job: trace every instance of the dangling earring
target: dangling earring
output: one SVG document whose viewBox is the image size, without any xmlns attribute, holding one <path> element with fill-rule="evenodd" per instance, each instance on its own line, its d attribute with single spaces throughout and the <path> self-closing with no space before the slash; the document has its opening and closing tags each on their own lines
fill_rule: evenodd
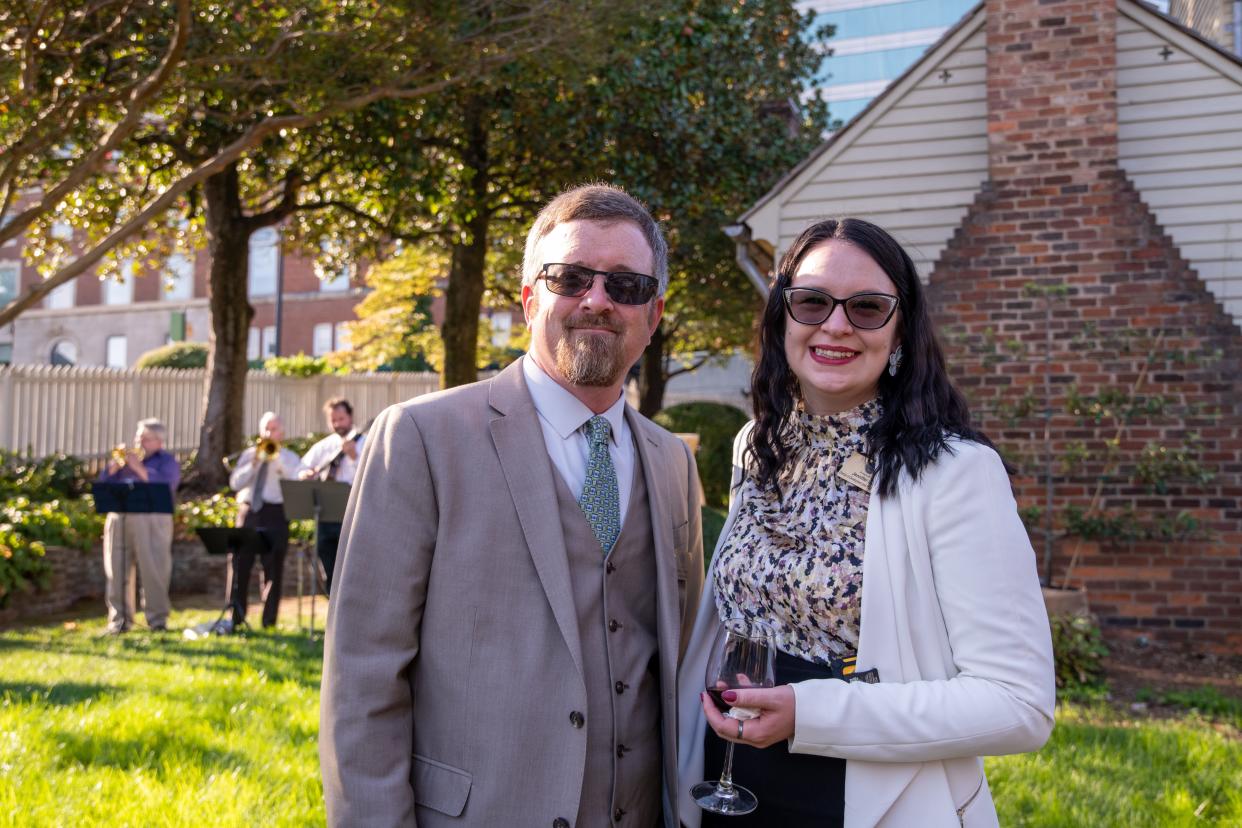
<svg viewBox="0 0 1242 828">
<path fill-rule="evenodd" d="M 902 346 L 900 344 L 890 355 L 888 359 L 888 372 L 890 376 L 896 376 L 903 358 Z"/>
</svg>

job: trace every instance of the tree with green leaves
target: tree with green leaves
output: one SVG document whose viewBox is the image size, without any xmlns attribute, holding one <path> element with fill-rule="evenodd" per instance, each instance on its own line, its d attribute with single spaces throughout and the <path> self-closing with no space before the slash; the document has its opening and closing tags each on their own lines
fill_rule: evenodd
<svg viewBox="0 0 1242 828">
<path fill-rule="evenodd" d="M 389 162 L 370 171 L 377 204 L 406 235 L 441 250 L 445 258 L 445 319 L 441 329 L 445 387 L 477 379 L 480 310 L 486 303 L 517 302 L 522 239 L 538 208 L 563 188 L 592 179 L 611 180 L 644 199 L 666 226 L 672 249 L 673 277 L 665 317 L 644 360 L 643 411 L 658 410 L 668 377 L 701 363 L 674 365 L 673 354 L 726 351 L 748 341 L 758 296 L 733 265 L 733 247 L 720 230 L 818 143 L 828 115 L 819 96 L 805 92 L 821 61 L 827 30 L 811 31 L 811 16 L 799 14 L 791 0 L 759 0 L 737 5 L 677 0 L 646 5 L 643 15 L 618 16 L 615 28 L 579 44 L 578 59 L 566 62 L 538 53 L 434 98 L 365 111 L 366 133 L 393 147 Z"/>
<path fill-rule="evenodd" d="M 9 233 L 25 232 L 45 278 L 0 310 L 0 323 L 10 320 L 58 286 L 98 265 L 105 274 L 120 261 L 139 261 L 156 270 L 169 253 L 205 234 L 210 257 L 211 348 L 204 420 L 193 476 L 202 488 L 214 488 L 225 480 L 221 458 L 241 444 L 247 330 L 253 313 L 247 300 L 248 240 L 256 229 L 283 224 L 298 211 L 320 212 L 319 233 L 340 236 L 360 215 L 377 222 L 357 187 L 343 186 L 353 171 L 375 164 L 376 141 L 336 125 L 362 110 L 401 100 L 423 101 L 500 69 L 525 54 L 555 52 L 595 19 L 596 4 L 549 0 L 472 0 L 468 2 L 371 2 L 367 0 L 259 0 L 223 5 L 100 0 L 87 4 L 48 0 L 0 12 L 5 49 L 25 62 L 2 71 L 4 104 L 18 114 L 0 119 L 11 175 L 0 180 Z M 60 222 L 81 231 L 70 243 L 52 229 Z M 6 194 L 43 193 L 28 205 Z M 337 214 L 347 217 L 342 228 L 330 223 Z"/>
</svg>

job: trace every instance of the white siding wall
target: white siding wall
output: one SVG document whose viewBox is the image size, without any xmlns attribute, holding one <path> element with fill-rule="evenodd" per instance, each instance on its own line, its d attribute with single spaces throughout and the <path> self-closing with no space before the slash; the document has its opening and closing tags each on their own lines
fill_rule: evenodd
<svg viewBox="0 0 1242 828">
<path fill-rule="evenodd" d="M 987 176 L 985 34 L 981 26 L 954 50 L 919 75 L 907 90 L 893 89 L 873 119 L 866 116 L 838 140 L 846 145 L 832 147 L 816 171 L 779 196 L 779 252 L 783 252 L 806 226 L 821 218 L 851 216 L 866 218 L 887 229 L 908 248 L 924 280 L 966 213 Z M 947 69 L 949 79 L 940 76 Z"/>
<path fill-rule="evenodd" d="M 1123 2 L 1118 23 L 1118 103 L 1120 163 L 1161 225 L 1235 321 L 1242 326 L 1242 69 L 1166 26 L 1163 38 L 1148 27 L 1156 18 Z M 1161 53 L 1166 46 L 1173 52 L 1166 60 Z"/>
</svg>

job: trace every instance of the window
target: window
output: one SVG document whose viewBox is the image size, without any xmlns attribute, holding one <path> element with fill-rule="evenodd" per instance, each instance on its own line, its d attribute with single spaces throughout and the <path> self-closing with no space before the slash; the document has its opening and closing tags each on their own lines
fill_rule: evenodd
<svg viewBox="0 0 1242 828">
<path fill-rule="evenodd" d="M 348 292 L 350 286 L 350 280 L 353 268 L 351 264 L 346 263 L 334 271 L 322 264 L 322 259 L 316 266 L 316 271 L 319 276 L 319 292 L 330 293 Z M 321 249 L 326 257 L 333 245 L 325 240 L 321 245 Z"/>
<path fill-rule="evenodd" d="M 78 358 L 78 349 L 76 344 L 69 340 L 60 340 L 53 345 L 50 355 L 50 361 L 52 365 L 73 365 L 77 364 Z"/>
<path fill-rule="evenodd" d="M 121 263 L 116 276 L 103 280 L 102 300 L 104 305 L 120 305 L 133 304 L 133 286 L 135 275 L 135 262 L 131 259 L 125 259 Z"/>
<path fill-rule="evenodd" d="M 0 216 L 0 229 L 11 223 L 13 216 L 11 213 L 6 213 Z M 16 247 L 21 236 L 19 235 L 3 243 L 4 248 Z"/>
<path fill-rule="evenodd" d="M 249 294 L 250 298 L 272 296 L 276 293 L 280 251 L 278 233 L 274 228 L 268 227 L 254 231 L 249 240 Z"/>
<path fill-rule="evenodd" d="M 69 281 L 55 288 L 48 294 L 44 297 L 44 307 L 50 309 L 63 309 L 72 308 L 75 302 L 76 282 L 76 278 Z"/>
<path fill-rule="evenodd" d="M 12 353 L 13 347 L 12 343 L 0 343 L 0 365 L 7 365 L 12 363 Z"/>
<path fill-rule="evenodd" d="M 262 328 L 261 337 L 261 358 L 264 359 L 271 357 L 276 356 L 276 330 L 275 326 L 266 326 Z"/>
<path fill-rule="evenodd" d="M 21 268 L 20 260 L 0 261 L 0 304 L 6 304 L 16 298 L 18 294 Z"/>
<path fill-rule="evenodd" d="M 490 316 L 491 338 L 492 345 L 496 347 L 506 347 L 510 341 L 512 326 L 512 313 L 508 311 L 497 311 Z"/>
<path fill-rule="evenodd" d="M 53 222 L 50 233 L 53 238 L 64 241 L 68 241 L 72 240 L 74 233 L 73 228 L 68 222 Z"/>
<path fill-rule="evenodd" d="M 181 254 L 174 254 L 168 258 L 163 281 L 162 298 L 168 301 L 184 301 L 192 298 L 194 283 L 194 263 L 187 257 Z"/>
<path fill-rule="evenodd" d="M 332 344 L 333 326 L 329 323 L 320 323 L 313 326 L 312 349 L 313 356 L 322 356 L 332 350 Z"/>
<path fill-rule="evenodd" d="M 259 359 L 260 349 L 260 332 L 258 328 L 254 327 L 250 327 L 248 331 L 247 348 L 247 361 L 253 361 Z"/>
<path fill-rule="evenodd" d="M 127 337 L 123 335 L 107 336 L 106 345 L 106 367 L 113 368 L 123 369 L 128 367 L 127 352 Z"/>
<path fill-rule="evenodd" d="M 350 334 L 349 323 L 342 322 L 335 325 L 335 340 L 336 350 L 341 351 L 350 350 L 352 346 Z"/>
</svg>

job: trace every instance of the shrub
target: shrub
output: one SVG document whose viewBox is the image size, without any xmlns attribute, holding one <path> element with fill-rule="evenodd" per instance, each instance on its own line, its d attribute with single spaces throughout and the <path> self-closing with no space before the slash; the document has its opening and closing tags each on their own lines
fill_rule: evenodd
<svg viewBox="0 0 1242 828">
<path fill-rule="evenodd" d="M 175 342 L 147 352 L 140 356 L 134 366 L 139 369 L 171 368 L 176 369 L 197 369 L 206 367 L 208 356 L 208 348 L 206 344 L 198 342 Z"/>
<path fill-rule="evenodd" d="M 231 527 L 236 525 L 238 505 L 234 495 L 230 493 L 219 493 L 209 497 L 186 501 L 178 504 L 174 522 L 174 534 L 177 540 L 192 540 L 196 538 L 195 529 L 202 528 Z M 292 521 L 290 525 L 290 542 L 308 544 L 313 538 L 313 521 Z"/>
<path fill-rule="evenodd" d="M 90 478 L 85 462 L 79 458 L 61 453 L 40 458 L 0 449 L 0 501 L 23 496 L 34 502 L 45 502 L 54 500 L 75 498 L 88 490 Z"/>
<path fill-rule="evenodd" d="M 43 503 L 33 502 L 27 497 L 12 498 L 0 505 L 0 526 L 10 526 L 13 531 L 32 541 L 36 541 L 46 546 L 59 546 L 79 549 L 84 552 L 89 551 L 102 535 L 104 516 L 95 512 L 92 498 L 88 495 L 75 500 L 54 500 Z"/>
<path fill-rule="evenodd" d="M 46 586 L 47 578 L 50 572 L 50 566 L 44 558 L 45 550 L 42 543 L 28 538 L 9 524 L 0 524 L 0 607 L 6 606 L 10 595 L 19 590 Z"/>
<path fill-rule="evenodd" d="M 322 358 L 299 353 L 295 355 L 269 358 L 263 362 L 263 370 L 276 375 L 295 377 L 310 377 L 333 372 L 331 366 Z"/>
<path fill-rule="evenodd" d="M 1109 654 L 1107 648 L 1103 643 L 1099 627 L 1092 618 L 1078 615 L 1057 615 L 1050 618 L 1055 662 L 1056 685 L 1059 690 L 1067 691 L 1071 695 L 1083 691 L 1090 691 L 1104 686 L 1103 658 Z"/>
<path fill-rule="evenodd" d="M 706 402 L 695 402 L 672 406 L 658 413 L 654 418 L 655 422 L 673 432 L 698 433 L 700 441 L 696 459 L 707 505 L 727 509 L 730 483 L 733 439 L 749 418 L 739 410 L 729 405 Z"/>
</svg>

